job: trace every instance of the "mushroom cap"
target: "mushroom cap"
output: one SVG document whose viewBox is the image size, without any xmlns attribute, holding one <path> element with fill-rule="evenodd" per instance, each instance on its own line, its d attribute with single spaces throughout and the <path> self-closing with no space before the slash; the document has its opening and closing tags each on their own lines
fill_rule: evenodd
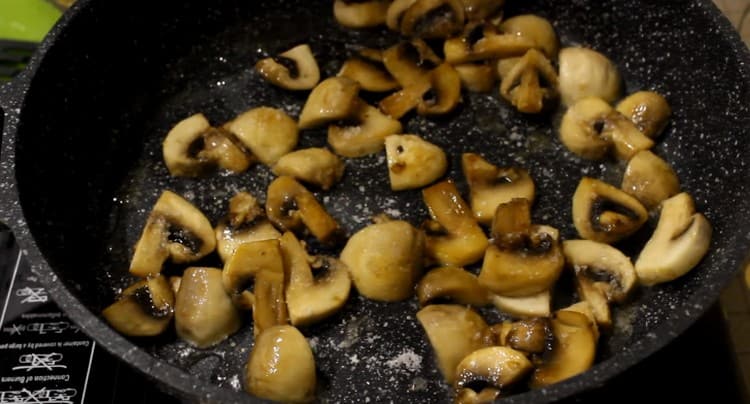
<svg viewBox="0 0 750 404">
<path fill-rule="evenodd" d="M 400 121 L 385 114 L 379 109 L 360 100 L 352 118 L 357 124 L 345 125 L 330 124 L 328 128 L 327 141 L 336 154 L 346 157 L 354 158 L 376 153 L 384 148 L 385 138 L 390 135 L 402 132 L 402 125 Z"/>
<path fill-rule="evenodd" d="M 460 304 L 467 304 L 477 306 L 484 306 L 489 304 L 489 296 L 488 291 L 479 285 L 476 275 L 462 268 L 448 265 L 433 269 L 426 273 L 418 283 L 416 287 L 416 294 L 419 301 L 422 306 L 429 304 L 434 300 L 438 300 L 449 299 Z"/>
<path fill-rule="evenodd" d="M 504 346 L 493 346 L 478 349 L 463 358 L 456 367 L 456 378 L 453 386 L 457 389 L 471 386 L 475 384 L 488 385 L 502 390 L 518 382 L 534 369 L 529 359 L 520 351 Z"/>
<path fill-rule="evenodd" d="M 268 107 L 254 107 L 240 114 L 225 126 L 264 164 L 271 166 L 282 156 L 293 150 L 296 146 L 298 141 L 298 132 L 297 123 L 287 113 L 280 109 Z"/>
<path fill-rule="evenodd" d="M 620 101 L 616 106 L 616 110 L 631 120 L 640 131 L 646 136 L 653 139 L 661 134 L 668 123 L 671 115 L 671 108 L 667 100 L 659 93 L 652 91 L 639 91 L 629 95 Z"/>
<path fill-rule="evenodd" d="M 635 154 L 628 162 L 622 180 L 621 187 L 624 191 L 638 199 L 647 209 L 652 210 L 656 208 L 666 199 L 680 192 L 680 183 L 676 173 L 670 164 L 649 150 L 644 150 Z"/>
<path fill-rule="evenodd" d="M 289 60 L 294 63 L 294 69 L 290 71 L 288 67 L 273 58 L 264 58 L 257 62 L 254 69 L 266 80 L 275 85 L 288 90 L 308 90 L 313 88 L 320 80 L 320 71 L 316 60 L 309 45 L 307 44 L 301 44 L 290 49 L 278 55 L 278 58 Z"/>
<path fill-rule="evenodd" d="M 623 302 L 636 285 L 637 277 L 631 259 L 616 248 L 607 244 L 589 240 L 565 240 L 562 246 L 567 265 L 573 269 L 577 277 L 585 277 L 590 279 L 595 287 L 605 293 L 608 301 Z"/>
<path fill-rule="evenodd" d="M 546 18 L 531 14 L 524 14 L 511 17 L 503 21 L 499 27 L 503 33 L 517 35 L 531 39 L 534 43 L 536 48 L 541 50 L 548 59 L 556 59 L 559 48 L 559 40 L 552 24 Z"/>
<path fill-rule="evenodd" d="M 561 49 L 558 56 L 559 60 L 559 90 L 563 104 L 570 106 L 580 99 L 593 96 L 598 97 L 609 103 L 613 102 L 619 98 L 622 92 L 622 78 L 616 65 L 605 55 L 592 49 L 581 47 L 566 47 Z"/>
<path fill-rule="evenodd" d="M 391 3 L 389 0 L 372 0 L 360 2 L 352 2 L 344 0 L 335 0 L 333 6 L 333 13 L 336 21 L 344 27 L 357 29 L 360 28 L 374 27 L 385 23 L 387 11 Z"/>
<path fill-rule="evenodd" d="M 447 169 L 447 158 L 445 152 L 438 146 L 425 140 L 417 135 L 409 134 L 394 135 L 385 137 L 385 146 L 390 184 L 392 190 L 399 191 L 423 187 L 432 183 L 444 175 Z"/>
</svg>

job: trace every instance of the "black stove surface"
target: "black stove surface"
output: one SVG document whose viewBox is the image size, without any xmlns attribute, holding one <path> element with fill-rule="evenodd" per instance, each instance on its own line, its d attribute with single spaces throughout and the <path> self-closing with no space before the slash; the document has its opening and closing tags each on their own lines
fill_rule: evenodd
<svg viewBox="0 0 750 404">
<path fill-rule="evenodd" d="M 0 404 L 13 403 L 77 404 L 82 403 L 179 404 L 178 400 L 168 395 L 137 371 L 100 348 L 73 323 L 53 302 L 31 272 L 10 233 L 0 230 L 0 325 Z M 630 402 L 634 400 L 676 402 L 744 403 L 750 402 L 743 387 L 724 318 L 719 305 L 714 305 L 706 315 L 668 346 L 599 388 L 584 393 L 565 401 L 572 403 Z"/>
</svg>

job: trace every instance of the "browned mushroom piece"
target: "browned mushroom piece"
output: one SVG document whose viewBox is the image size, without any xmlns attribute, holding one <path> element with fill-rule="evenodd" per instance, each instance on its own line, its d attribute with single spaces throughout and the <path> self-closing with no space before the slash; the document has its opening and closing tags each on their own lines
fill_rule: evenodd
<svg viewBox="0 0 750 404">
<path fill-rule="evenodd" d="M 181 339 L 198 348 L 207 348 L 217 344 L 240 329 L 242 323 L 239 313 L 223 285 L 221 269 L 205 267 L 189 267 L 184 271 L 175 304 L 175 325 L 177 334 Z"/>
<path fill-rule="evenodd" d="M 454 387 L 457 390 L 468 387 L 481 386 L 480 390 L 488 386 L 496 388 L 501 391 L 510 389 L 515 384 L 524 379 L 535 368 L 531 362 L 524 353 L 506 346 L 493 346 L 481 348 L 471 353 L 462 359 L 457 366 Z"/>
<path fill-rule="evenodd" d="M 225 265 L 222 271 L 222 281 L 225 289 L 237 307 L 246 310 L 252 310 L 256 300 L 254 293 L 247 289 L 255 283 L 257 288 L 256 276 L 262 271 L 269 271 L 283 274 L 283 263 L 278 239 L 270 239 L 243 243 L 239 245 Z"/>
<path fill-rule="evenodd" d="M 505 339 L 507 346 L 519 351 L 527 353 L 541 353 L 546 349 L 548 341 L 551 336 L 551 326 L 549 318 L 543 317 L 533 317 L 513 322 L 508 331 Z"/>
<path fill-rule="evenodd" d="M 500 390 L 492 387 L 484 387 L 478 392 L 471 388 L 467 387 L 461 389 L 457 392 L 453 402 L 455 404 L 491 404 L 496 402 L 501 396 Z"/>
<path fill-rule="evenodd" d="M 389 0 L 369 0 L 365 1 L 347 0 L 335 0 L 333 6 L 333 11 L 336 21 L 343 26 L 349 28 L 363 28 L 374 27 L 385 23 L 387 11 L 391 3 Z"/>
<path fill-rule="evenodd" d="M 465 17 L 467 22 L 484 21 L 498 17 L 502 15 L 505 0 L 460 0 L 464 7 Z"/>
<path fill-rule="evenodd" d="M 467 24 L 461 36 L 456 37 L 445 40 L 443 47 L 446 62 L 455 65 L 478 61 L 500 59 L 517 56 L 521 56 L 534 47 L 535 43 L 531 39 L 518 35 L 499 32 L 495 26 L 486 22 L 484 23 L 473 23 Z"/>
<path fill-rule="evenodd" d="M 407 9 L 413 5 L 417 0 L 393 0 L 389 6 L 386 12 L 386 26 L 391 30 L 396 32 L 400 31 L 401 24 L 403 16 Z"/>
<path fill-rule="evenodd" d="M 327 141 L 335 153 L 341 156 L 353 158 L 376 153 L 383 150 L 386 137 L 390 135 L 400 133 L 403 127 L 399 120 L 385 114 L 378 109 L 360 100 L 349 124 L 331 124 L 328 128 Z"/>
<path fill-rule="evenodd" d="M 488 244 L 486 235 L 473 216 L 469 207 L 460 194 L 454 183 L 450 180 L 445 180 L 422 190 L 422 195 L 432 220 L 428 220 L 423 226 L 426 233 L 426 256 L 435 262 L 448 265 L 465 266 L 480 260 Z"/>
<path fill-rule="evenodd" d="M 618 188 L 599 180 L 583 176 L 573 196 L 572 213 L 574 225 L 581 237 L 585 239 L 611 244 L 621 240 L 635 233 L 648 219 L 648 212 L 638 200 Z"/>
<path fill-rule="evenodd" d="M 194 177 L 202 175 L 218 167 L 234 173 L 245 172 L 253 161 L 253 157 L 249 150 L 231 133 L 223 129 L 212 127 L 204 114 L 197 113 L 181 121 L 170 130 L 163 142 L 162 149 L 164 161 L 171 175 Z"/>
<path fill-rule="evenodd" d="M 306 326 L 320 321 L 330 316 L 342 308 L 349 296 L 351 285 L 348 269 L 341 261 L 330 257 L 319 257 L 318 261 L 321 267 L 317 270 L 324 273 L 314 275 L 311 268 L 308 255 L 300 241 L 290 232 L 285 232 L 280 241 L 280 246 L 283 253 L 284 267 L 287 280 L 286 285 L 286 303 L 291 324 L 297 326 Z"/>
<path fill-rule="evenodd" d="M 509 202 L 516 198 L 524 198 L 533 203 L 535 196 L 535 185 L 527 170 L 519 167 L 512 167 L 504 168 L 493 165 L 478 154 L 465 152 L 462 156 L 462 170 L 469 186 L 471 208 L 477 221 L 487 225 L 491 223 L 498 205 Z"/>
<path fill-rule="evenodd" d="M 369 48 L 364 48 L 355 56 L 345 61 L 338 73 L 339 76 L 347 77 L 359 83 L 361 90 L 376 92 L 382 92 L 395 90 L 399 87 L 399 83 L 394 79 L 383 63 L 383 55 L 381 50 Z"/>
<path fill-rule="evenodd" d="M 275 85 L 288 90 L 307 90 L 311 89 L 317 85 L 320 79 L 320 72 L 318 64 L 308 44 L 301 44 L 290 49 L 282 53 L 275 57 L 270 57 L 259 60 L 255 65 L 255 70 L 266 80 Z"/>
<path fill-rule="evenodd" d="M 293 151 L 281 157 L 272 168 L 273 173 L 279 176 L 291 176 L 303 182 L 314 185 L 323 190 L 328 190 L 335 184 L 340 181 L 344 173 L 345 165 L 343 161 L 336 155 L 327 149 L 318 147 L 312 147 Z"/>
<path fill-rule="evenodd" d="M 492 64 L 485 62 L 478 62 L 472 63 L 467 63 L 455 65 L 454 67 L 461 81 L 462 87 L 472 92 L 483 93 L 489 92 L 494 86 L 497 80 L 497 74 Z"/>
<path fill-rule="evenodd" d="M 424 187 L 432 183 L 444 175 L 447 169 L 447 157 L 444 151 L 438 146 L 427 141 L 416 135 L 408 134 L 401 135 L 389 135 L 385 140 L 387 162 L 390 186 L 392 190 L 399 191 Z"/>
<path fill-rule="evenodd" d="M 141 277 L 160 273 L 163 265 L 168 259 L 175 263 L 188 263 L 196 261 L 206 256 L 215 249 L 216 241 L 212 225 L 203 213 L 191 203 L 174 192 L 165 190 L 154 205 L 149 215 L 140 237 L 135 246 L 129 270 L 131 274 Z"/>
<path fill-rule="evenodd" d="M 276 326 L 289 324 L 290 316 L 287 307 L 287 300 L 285 292 L 285 275 L 283 271 L 279 272 L 277 268 L 266 269 L 264 268 L 257 272 L 255 276 L 254 295 L 254 301 L 252 314 L 253 322 L 253 335 L 256 337 L 266 330 Z"/>
<path fill-rule="evenodd" d="M 271 166 L 282 156 L 295 148 L 298 141 L 298 129 L 297 124 L 287 113 L 280 109 L 268 107 L 256 107 L 243 112 L 224 126 L 235 135 L 262 163 Z"/>
<path fill-rule="evenodd" d="M 466 356 L 477 350 L 486 346 L 485 336 L 488 332 L 488 326 L 480 314 L 472 308 L 463 305 L 451 304 L 435 304 L 425 306 L 417 312 L 416 317 L 426 334 L 436 358 L 438 367 L 446 383 L 453 384 L 457 379 L 457 366 Z"/>
<path fill-rule="evenodd" d="M 638 199 L 647 209 L 652 210 L 656 209 L 663 201 L 675 195 L 680 192 L 680 183 L 677 175 L 670 164 L 655 154 L 648 150 L 644 150 L 637 153 L 629 160 L 622 178 L 621 189 Z"/>
<path fill-rule="evenodd" d="M 448 265 L 433 269 L 426 273 L 419 282 L 416 287 L 416 293 L 418 300 L 422 306 L 439 301 L 448 300 L 460 304 L 465 304 L 479 307 L 488 305 L 490 301 L 490 297 L 488 291 L 479 285 L 476 275 L 462 268 Z"/>
<path fill-rule="evenodd" d="M 553 26 L 547 19 L 533 14 L 524 14 L 511 17 L 503 21 L 499 26 L 500 31 L 506 34 L 518 35 L 529 39 L 533 42 L 535 48 L 541 50 L 548 59 L 553 60 L 557 57 L 560 43 Z"/>
<path fill-rule="evenodd" d="M 558 99 L 558 80 L 556 71 L 545 55 L 535 49 L 529 49 L 518 61 L 502 79 L 500 87 L 501 96 L 515 106 L 518 111 L 525 113 L 538 113 Z"/>
<path fill-rule="evenodd" d="M 328 123 L 345 120 L 349 119 L 356 111 L 359 105 L 358 100 L 358 96 L 360 87 L 357 82 L 347 77 L 341 76 L 337 76 L 328 78 L 320 82 L 310 93 L 307 98 L 300 114 L 298 124 L 300 129 L 309 129 L 319 127 Z"/>
<path fill-rule="evenodd" d="M 417 114 L 428 116 L 445 114 L 455 109 L 461 99 L 461 78 L 451 64 L 443 63 L 431 71 L 428 76 L 430 89 L 425 92 L 419 100 L 417 104 Z"/>
<path fill-rule="evenodd" d="M 498 205 L 492 225 L 492 244 L 487 248 L 479 278 L 480 284 L 492 292 L 504 296 L 517 297 L 534 295 L 550 290 L 562 271 L 564 262 L 557 230 L 549 226 L 531 224 L 530 203 L 527 199 L 514 199 L 510 202 Z"/>
<path fill-rule="evenodd" d="M 273 180 L 269 186 L 267 192 L 266 213 L 269 219 L 275 226 L 283 231 L 292 231 L 301 233 L 306 229 L 316 238 L 325 244 L 335 242 L 340 233 L 340 228 L 337 222 L 318 201 L 313 193 L 308 190 L 293 178 L 288 176 L 281 176 Z"/>
<path fill-rule="evenodd" d="M 262 240 L 279 238 L 281 234 L 270 222 L 265 215 L 265 211 L 254 196 L 246 192 L 239 192 L 230 198 L 227 215 L 219 221 L 215 229 L 216 249 L 221 259 L 226 264 L 240 244 Z"/>
<path fill-rule="evenodd" d="M 639 91 L 629 95 L 620 101 L 616 106 L 616 110 L 631 120 L 644 135 L 650 138 L 655 138 L 662 133 L 669 121 L 671 114 L 671 107 L 663 95 L 653 91 Z"/>
<path fill-rule="evenodd" d="M 394 79 L 404 88 L 419 84 L 425 85 L 429 82 L 428 73 L 442 63 L 442 61 L 429 46 L 424 40 L 415 38 L 414 39 L 401 41 L 385 49 L 382 54 L 382 60 L 385 67 Z"/>
<path fill-rule="evenodd" d="M 465 18 L 464 7 L 460 0 L 417 0 L 404 11 L 400 19 L 400 31 L 404 36 L 431 39 L 437 39 L 448 38 L 461 31 L 465 22 Z"/>
<path fill-rule="evenodd" d="M 102 311 L 102 316 L 114 329 L 126 336 L 155 336 L 164 332 L 171 323 L 174 312 L 175 299 L 173 290 L 165 277 L 159 274 L 140 280 L 125 289 L 117 300 Z"/>
</svg>

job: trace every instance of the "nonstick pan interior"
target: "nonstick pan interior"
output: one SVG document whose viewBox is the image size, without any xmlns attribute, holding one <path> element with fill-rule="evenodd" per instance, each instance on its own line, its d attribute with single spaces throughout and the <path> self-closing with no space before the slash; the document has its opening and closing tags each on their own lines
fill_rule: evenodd
<svg viewBox="0 0 750 404">
<path fill-rule="evenodd" d="M 311 44 L 325 76 L 333 75 L 356 43 L 385 48 L 397 38 L 382 30 L 353 31 L 341 28 L 333 21 L 330 1 L 256 1 L 172 2 L 156 9 L 138 1 L 127 3 L 82 0 L 45 42 L 17 96 L 25 94 L 16 125 L 4 139 L 3 153 L 16 167 L 2 166 L 10 180 L 11 219 L 35 269 L 50 283 L 59 301 L 104 346 L 177 393 L 233 400 L 246 400 L 241 388 L 243 367 L 252 344 L 251 325 L 210 351 L 191 348 L 171 334 L 155 339 L 126 340 L 107 327 L 97 315 L 130 280 L 126 268 L 151 206 L 163 189 L 171 189 L 195 203 L 216 224 L 234 193 L 244 189 L 263 199 L 272 174 L 260 164 L 241 175 L 214 175 L 199 179 L 170 178 L 161 158 L 161 140 L 174 123 L 199 111 L 217 125 L 254 106 L 274 106 L 296 117 L 307 95 L 271 87 L 251 69 L 256 60 L 304 42 Z M 590 372 L 549 389 L 509 397 L 509 401 L 547 401 L 598 385 L 670 341 L 705 311 L 744 259 L 749 227 L 746 193 L 749 119 L 748 56 L 710 2 L 510 1 L 506 7 L 509 16 L 530 11 L 551 19 L 564 44 L 588 45 L 612 57 L 624 75 L 627 93 L 647 88 L 664 94 L 673 108 L 673 119 L 654 149 L 675 167 L 682 184 L 715 227 L 712 250 L 699 267 L 685 277 L 665 285 L 639 291 L 629 303 L 615 308 L 615 334 L 601 342 L 598 363 Z M 449 402 L 450 390 L 440 378 L 430 347 L 415 317 L 417 300 L 388 304 L 369 301 L 353 293 L 346 307 L 333 317 L 304 331 L 314 349 L 321 382 L 319 398 L 332 402 Z M 466 94 L 458 112 L 442 118 L 407 117 L 404 132 L 418 134 L 443 147 L 450 157 L 449 176 L 466 192 L 459 163 L 461 152 L 478 152 L 497 165 L 519 165 L 528 168 L 538 187 L 532 214 L 534 222 L 557 226 L 564 238 L 576 238 L 570 212 L 573 191 L 583 174 L 618 185 L 624 167 L 614 162 L 594 163 L 576 158 L 557 141 L 554 127 L 558 114 L 541 117 L 523 116 L 492 94 Z M 350 235 L 367 224 L 380 212 L 418 224 L 428 217 L 419 191 L 390 192 L 383 153 L 347 161 L 344 182 L 318 197 Z M 634 256 L 654 226 L 654 222 L 620 248 Z M 325 145 L 324 130 L 302 131 L 300 146 Z M 562 278 L 554 304 L 559 308 L 571 302 L 569 279 Z M 210 256 L 200 264 L 220 266 L 217 256 Z M 503 318 L 492 310 L 484 311 L 490 321 Z"/>
</svg>

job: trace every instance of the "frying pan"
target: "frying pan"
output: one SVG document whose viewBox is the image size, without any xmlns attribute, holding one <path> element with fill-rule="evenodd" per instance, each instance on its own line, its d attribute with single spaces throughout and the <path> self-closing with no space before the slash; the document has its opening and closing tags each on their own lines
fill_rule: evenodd
<svg viewBox="0 0 750 404">
<path fill-rule="evenodd" d="M 333 75 L 354 43 L 384 48 L 396 38 L 380 30 L 344 30 L 333 22 L 330 1 L 267 1 L 216 0 L 209 2 L 162 1 L 159 8 L 143 0 L 125 2 L 79 0 L 44 40 L 25 73 L 0 90 L 3 123 L 0 219 L 13 229 L 32 266 L 62 309 L 105 349 L 163 385 L 171 393 L 194 402 L 257 402 L 241 391 L 241 373 L 252 343 L 251 326 L 210 350 L 193 349 L 170 334 L 154 339 L 127 339 L 108 327 L 98 314 L 131 279 L 127 275 L 128 260 L 149 211 L 162 189 L 172 189 L 200 207 L 214 224 L 225 212 L 227 199 L 240 189 L 261 197 L 273 176 L 261 164 L 240 175 L 216 175 L 200 179 L 170 178 L 161 158 L 160 143 L 171 125 L 193 113 L 202 111 L 216 125 L 253 106 L 276 106 L 297 117 L 306 94 L 280 90 L 262 82 L 251 66 L 256 60 L 304 42 L 311 44 L 325 76 Z M 551 19 L 564 44 L 588 45 L 610 56 L 623 73 L 627 93 L 647 88 L 664 94 L 673 108 L 673 118 L 654 150 L 673 165 L 683 185 L 715 227 L 711 250 L 698 267 L 680 279 L 654 288 L 640 288 L 631 301 L 614 309 L 616 332 L 601 342 L 596 365 L 588 372 L 550 387 L 508 397 L 507 403 L 555 401 L 599 385 L 663 347 L 702 315 L 744 263 L 750 232 L 750 203 L 746 195 L 750 146 L 750 56 L 726 20 L 709 1 L 511 1 L 505 6 L 508 16 L 530 11 Z M 449 388 L 440 380 L 431 349 L 415 317 L 417 302 L 383 303 L 369 301 L 353 293 L 344 309 L 326 321 L 303 330 L 314 349 L 321 379 L 319 396 L 325 401 L 442 402 L 450 400 Z M 570 214 L 572 193 L 583 174 L 618 185 L 623 167 L 615 162 L 596 163 L 575 158 L 558 143 L 554 127 L 559 114 L 533 118 L 517 113 L 494 94 L 466 94 L 458 112 L 444 118 L 405 117 L 405 132 L 416 133 L 444 148 L 450 157 L 449 177 L 465 192 L 459 161 L 461 151 L 479 152 L 495 164 L 525 166 L 536 181 L 538 198 L 533 208 L 533 220 L 560 228 L 563 238 L 576 238 Z M 419 191 L 390 192 L 382 154 L 347 161 L 344 182 L 318 197 L 350 234 L 368 224 L 371 216 L 384 212 L 419 225 L 427 216 Z M 619 248 L 634 257 L 654 226 L 654 221 Z M 324 131 L 303 131 L 299 147 L 326 144 Z M 553 301 L 557 308 L 567 303 L 563 293 Z M 214 256 L 201 263 L 219 265 Z"/>
</svg>

